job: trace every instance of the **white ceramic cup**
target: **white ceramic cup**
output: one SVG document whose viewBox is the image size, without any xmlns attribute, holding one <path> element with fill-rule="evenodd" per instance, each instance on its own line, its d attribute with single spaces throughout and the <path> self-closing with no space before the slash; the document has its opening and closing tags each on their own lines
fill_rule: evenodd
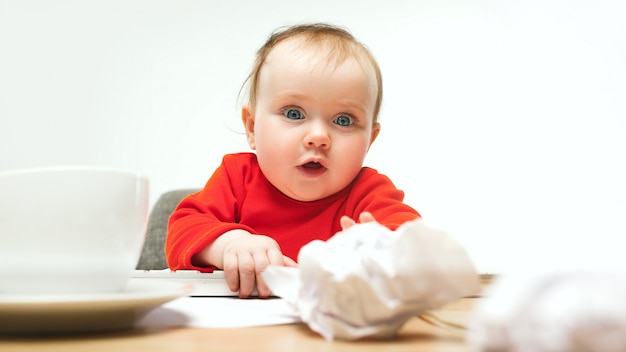
<svg viewBox="0 0 626 352">
<path fill-rule="evenodd" d="M 149 183 L 146 177 L 134 172 L 106 168 L 78 166 L 65 166 L 0 172 L 0 294 L 74 294 L 119 292 L 124 289 L 138 261 L 144 241 L 148 217 L 149 198 Z"/>
</svg>

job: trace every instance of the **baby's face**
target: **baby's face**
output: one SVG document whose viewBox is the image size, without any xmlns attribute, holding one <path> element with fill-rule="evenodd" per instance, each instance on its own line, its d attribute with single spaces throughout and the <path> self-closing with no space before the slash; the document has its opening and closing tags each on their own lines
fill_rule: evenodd
<svg viewBox="0 0 626 352">
<path fill-rule="evenodd" d="M 346 187 L 358 174 L 370 145 L 378 134 L 379 126 L 372 123 L 377 93 L 376 79 L 372 68 L 361 66 L 356 59 L 350 58 L 337 66 L 326 63 L 326 52 L 300 47 L 297 39 L 290 39 L 276 46 L 269 55 L 260 72 L 256 105 L 254 111 L 244 108 L 243 115 L 249 143 L 256 152 L 261 169 L 272 184 L 283 193 L 291 198 L 302 201 L 311 201 L 327 197 Z"/>
</svg>

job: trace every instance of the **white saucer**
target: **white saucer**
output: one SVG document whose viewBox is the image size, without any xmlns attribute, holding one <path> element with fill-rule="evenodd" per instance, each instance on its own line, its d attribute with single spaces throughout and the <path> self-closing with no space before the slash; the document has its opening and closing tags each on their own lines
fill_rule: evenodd
<svg viewBox="0 0 626 352">
<path fill-rule="evenodd" d="M 133 327 L 135 322 L 156 307 L 181 296 L 187 295 L 193 290 L 193 286 L 169 282 L 148 282 L 144 280 L 131 279 L 125 291 L 116 293 L 70 295 L 34 295 L 0 294 L 0 334 L 50 334 L 88 332 L 127 329 Z"/>
</svg>

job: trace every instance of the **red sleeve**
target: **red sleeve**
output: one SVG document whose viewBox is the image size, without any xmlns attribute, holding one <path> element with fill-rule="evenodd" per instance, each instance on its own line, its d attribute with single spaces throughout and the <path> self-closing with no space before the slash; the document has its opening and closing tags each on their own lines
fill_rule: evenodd
<svg viewBox="0 0 626 352">
<path fill-rule="evenodd" d="M 170 217 L 166 242 L 166 256 L 168 265 L 172 270 L 185 269 L 193 269 L 208 272 L 213 271 L 214 267 L 207 268 L 194 266 L 191 261 L 192 257 L 211 243 L 222 234 L 233 229 L 242 229 L 253 233 L 252 229 L 239 223 L 239 211 L 243 181 L 242 177 L 246 174 L 245 170 L 230 170 L 242 165 L 231 165 L 232 157 L 227 155 L 220 166 L 214 173 L 200 192 L 190 195 L 183 199 Z"/>
<path fill-rule="evenodd" d="M 348 201 L 348 205 L 347 209 L 352 209 L 353 213 L 351 215 L 353 219 L 357 219 L 360 213 L 366 211 L 370 212 L 379 223 L 393 230 L 394 230 L 405 222 L 417 219 L 421 216 L 415 209 L 403 202 L 404 196 L 404 192 L 396 188 L 389 178 L 373 169 L 365 167 L 359 175 L 353 187 Z"/>
</svg>

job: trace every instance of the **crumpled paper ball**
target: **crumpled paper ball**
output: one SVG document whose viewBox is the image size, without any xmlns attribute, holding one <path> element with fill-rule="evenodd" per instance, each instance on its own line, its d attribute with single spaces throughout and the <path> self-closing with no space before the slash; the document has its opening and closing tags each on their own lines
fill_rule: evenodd
<svg viewBox="0 0 626 352">
<path fill-rule="evenodd" d="M 428 227 L 419 219 L 402 224 L 395 232 L 375 222 L 357 224 L 337 234 L 327 241 L 314 241 L 304 246 L 299 253 L 298 268 L 270 266 L 261 274 L 274 294 L 293 304 L 309 327 L 327 339 L 357 339 L 367 337 L 389 338 L 394 336 L 407 320 L 423 312 L 434 309 L 465 296 L 476 294 L 480 289 L 478 274 L 463 247 L 446 233 Z"/>
<path fill-rule="evenodd" d="M 474 310 L 468 325 L 468 343 L 477 351 L 520 352 L 621 352 L 626 351 L 626 275 L 615 272 L 606 272 L 595 270 L 569 269 L 561 269 L 538 273 L 517 273 L 504 276 L 493 283 L 485 292 L 486 297 Z"/>
</svg>

